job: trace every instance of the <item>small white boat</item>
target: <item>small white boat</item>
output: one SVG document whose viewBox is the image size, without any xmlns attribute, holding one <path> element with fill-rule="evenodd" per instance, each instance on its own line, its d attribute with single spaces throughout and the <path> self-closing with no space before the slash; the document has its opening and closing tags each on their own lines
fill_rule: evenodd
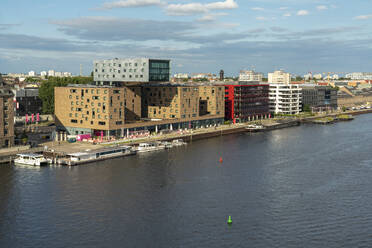
<svg viewBox="0 0 372 248">
<path fill-rule="evenodd" d="M 17 154 L 17 156 L 14 160 L 14 162 L 17 166 L 17 164 L 22 165 L 43 166 L 49 165 L 48 164 L 48 160 L 43 157 L 45 156 L 38 154 Z"/>
<path fill-rule="evenodd" d="M 167 141 L 163 141 L 162 144 L 166 147 L 164 148 L 169 149 L 173 148 L 173 144 L 172 143 Z"/>
<path fill-rule="evenodd" d="M 172 141 L 172 145 L 175 146 L 182 146 L 188 144 L 181 139 L 176 139 Z"/>
<path fill-rule="evenodd" d="M 159 142 L 156 142 L 152 143 L 140 143 L 138 147 L 137 148 L 137 153 L 143 153 L 148 152 L 161 150 L 165 149 L 165 145 L 164 145 Z"/>
</svg>

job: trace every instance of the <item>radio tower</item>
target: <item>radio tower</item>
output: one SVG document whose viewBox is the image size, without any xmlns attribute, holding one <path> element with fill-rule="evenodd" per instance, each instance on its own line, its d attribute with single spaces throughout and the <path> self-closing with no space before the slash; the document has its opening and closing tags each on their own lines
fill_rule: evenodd
<svg viewBox="0 0 372 248">
<path fill-rule="evenodd" d="M 83 72 L 83 66 L 84 65 L 80 64 L 80 76 L 82 76 Z"/>
</svg>

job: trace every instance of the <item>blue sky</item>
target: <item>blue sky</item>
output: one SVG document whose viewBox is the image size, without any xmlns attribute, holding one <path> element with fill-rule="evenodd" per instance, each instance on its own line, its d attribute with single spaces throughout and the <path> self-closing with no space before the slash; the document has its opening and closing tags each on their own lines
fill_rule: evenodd
<svg viewBox="0 0 372 248">
<path fill-rule="evenodd" d="M 240 69 L 253 69 L 265 73 L 278 69 L 283 69 L 292 73 L 302 75 L 308 72 L 337 72 L 372 71 L 372 2 L 368 0 L 345 1 L 341 0 L 195 0 L 124 0 L 118 1 L 78 0 L 2 0 L 0 11 L 0 73 L 50 70 L 69 71 L 78 74 L 82 63 L 85 75 L 91 72 L 93 59 L 137 57 L 168 58 L 172 60 L 172 73 L 217 72 L 223 68 L 227 75 L 237 75 Z"/>
</svg>

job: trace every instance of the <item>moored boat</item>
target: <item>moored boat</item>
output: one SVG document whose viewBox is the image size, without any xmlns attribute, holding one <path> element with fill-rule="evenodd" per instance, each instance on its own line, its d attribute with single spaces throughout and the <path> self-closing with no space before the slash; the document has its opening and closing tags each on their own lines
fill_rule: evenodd
<svg viewBox="0 0 372 248">
<path fill-rule="evenodd" d="M 138 147 L 137 148 L 137 153 L 143 153 L 148 152 L 161 150 L 165 149 L 165 145 L 161 144 L 161 142 L 154 142 L 150 143 L 140 143 Z"/>
<path fill-rule="evenodd" d="M 188 144 L 181 139 L 176 139 L 172 141 L 172 145 L 175 146 L 182 146 Z"/>
<path fill-rule="evenodd" d="M 43 155 L 30 153 L 31 154 L 17 154 L 17 156 L 14 160 L 14 163 L 17 165 L 25 165 L 40 166 L 44 166 L 48 165 L 48 160 L 44 158 L 44 156 Z"/>
<path fill-rule="evenodd" d="M 66 155 L 69 157 L 62 159 L 59 160 L 59 163 L 63 165 L 75 165 L 92 162 L 104 160 L 109 158 L 113 158 L 131 155 L 133 155 L 137 152 L 130 146 L 119 146 L 117 147 L 107 148 L 95 150 L 94 151 L 84 152 L 73 153 Z"/>
</svg>

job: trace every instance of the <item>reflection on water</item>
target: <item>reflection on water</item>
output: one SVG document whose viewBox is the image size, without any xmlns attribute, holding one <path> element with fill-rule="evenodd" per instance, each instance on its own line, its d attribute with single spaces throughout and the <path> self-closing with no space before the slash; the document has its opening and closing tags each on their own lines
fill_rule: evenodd
<svg viewBox="0 0 372 248">
<path fill-rule="evenodd" d="M 352 122 L 323 126 L 307 125 L 265 133 L 232 135 L 194 142 L 186 147 L 116 159 L 71 168 L 65 167 L 39 168 L 0 166 L 0 247 L 227 247 L 366 247 L 370 245 L 372 226 L 372 179 L 371 126 L 372 115 L 363 115 Z M 230 214 L 234 220 L 230 228 L 225 222 Z M 221 156 L 224 162 L 219 162 Z"/>
</svg>

